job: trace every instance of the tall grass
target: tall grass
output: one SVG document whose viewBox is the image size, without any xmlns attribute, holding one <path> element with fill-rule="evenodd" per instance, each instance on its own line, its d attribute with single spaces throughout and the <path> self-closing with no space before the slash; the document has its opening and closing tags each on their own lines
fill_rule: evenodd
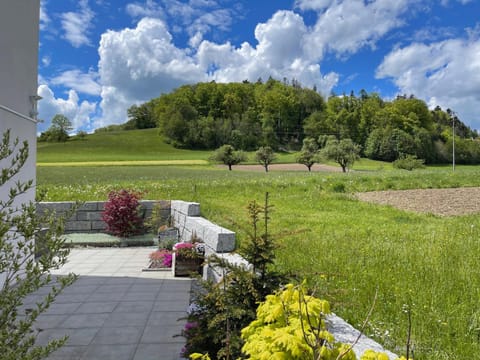
<svg viewBox="0 0 480 360">
<path fill-rule="evenodd" d="M 415 359 L 480 359 L 480 266 L 480 219 L 477 215 L 443 218 L 431 215 L 406 212 L 389 207 L 359 202 L 352 194 L 358 191 L 397 189 L 480 186 L 480 168 L 459 167 L 453 174 L 449 168 L 440 168 L 411 172 L 393 170 L 387 171 L 352 172 L 347 174 L 311 173 L 263 173 L 220 170 L 212 167 L 126 166 L 122 167 L 90 167 L 38 168 L 38 188 L 47 190 L 47 200 L 103 200 L 111 189 L 129 188 L 144 191 L 147 199 L 181 199 L 201 202 L 203 215 L 218 223 L 236 231 L 241 242 L 247 222 L 245 208 L 249 200 L 262 198 L 265 191 L 270 191 L 273 208 L 271 227 L 279 234 L 278 266 L 299 279 L 307 278 L 312 285 L 317 287 L 319 294 L 331 301 L 335 312 L 357 326 L 363 321 L 378 290 L 378 300 L 367 332 L 396 352 L 403 353 L 406 341 L 407 317 L 404 311 L 408 308 L 412 314 L 412 340 L 415 351 Z"/>
</svg>

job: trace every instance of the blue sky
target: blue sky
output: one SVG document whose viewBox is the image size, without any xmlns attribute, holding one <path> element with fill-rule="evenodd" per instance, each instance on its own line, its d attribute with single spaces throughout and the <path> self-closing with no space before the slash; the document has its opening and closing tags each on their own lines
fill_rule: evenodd
<svg viewBox="0 0 480 360">
<path fill-rule="evenodd" d="M 306 87 L 315 87 L 324 95 L 365 91 L 376 92 L 388 100 L 399 94 L 413 94 L 424 101 L 432 108 L 437 105 L 454 110 L 465 123 L 475 129 L 480 128 L 480 0 L 262 0 L 41 0 L 39 72 L 39 118 L 45 121 L 38 128 L 45 131 L 55 113 L 62 113 L 72 121 L 75 130 L 91 131 L 98 127 L 122 123 L 127 120 L 126 110 L 132 105 L 142 103 L 185 84 L 207 81 L 223 82 L 277 78 L 297 79 Z"/>
</svg>

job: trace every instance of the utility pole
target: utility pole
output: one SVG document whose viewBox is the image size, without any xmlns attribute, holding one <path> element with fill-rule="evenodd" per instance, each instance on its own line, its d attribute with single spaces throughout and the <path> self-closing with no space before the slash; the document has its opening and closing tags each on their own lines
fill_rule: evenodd
<svg viewBox="0 0 480 360">
<path fill-rule="evenodd" d="M 452 144 L 452 170 L 454 173 L 455 169 L 455 125 L 456 113 L 452 111 L 452 131 L 453 135 Z"/>
</svg>

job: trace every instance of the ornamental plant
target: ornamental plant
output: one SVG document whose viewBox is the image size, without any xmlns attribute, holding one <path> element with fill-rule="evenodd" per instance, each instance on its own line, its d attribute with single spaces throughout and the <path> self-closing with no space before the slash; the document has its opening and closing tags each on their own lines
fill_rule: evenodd
<svg viewBox="0 0 480 360">
<path fill-rule="evenodd" d="M 0 360 L 23 359 L 43 359 L 67 342 L 67 336 L 52 339 L 44 346 L 37 345 L 36 338 L 39 332 L 35 328 L 35 323 L 39 316 L 46 311 L 59 294 L 77 278 L 74 274 L 63 277 L 52 278 L 50 270 L 57 269 L 65 263 L 70 250 L 65 245 L 63 234 L 65 219 L 71 216 L 71 211 L 64 216 L 58 216 L 54 213 L 38 214 L 35 202 L 21 203 L 26 193 L 34 190 L 33 180 L 24 181 L 19 175 L 25 165 L 29 153 L 28 142 L 19 143 L 18 139 L 11 141 L 10 130 L 6 130 L 0 140 L 0 202 Z M 50 291 L 41 293 L 35 303 L 26 309 L 25 298 L 41 288 Z"/>
<path fill-rule="evenodd" d="M 143 228 L 143 219 L 140 213 L 140 206 L 139 201 L 141 197 L 141 193 L 123 189 L 119 191 L 113 191 L 109 193 L 108 200 L 105 204 L 104 210 L 102 214 L 102 220 L 107 224 L 106 231 L 112 234 L 124 238 L 141 233 Z"/>
<path fill-rule="evenodd" d="M 340 358 L 344 360 L 355 360 L 356 356 L 349 345 L 334 341 L 334 336 L 326 330 L 325 318 L 330 312 L 330 307 L 328 302 L 307 294 L 304 284 L 295 286 L 289 283 L 284 289 L 266 297 L 266 300 L 259 305 L 256 312 L 257 318 L 241 331 L 242 337 L 245 343 L 241 350 L 252 359 L 265 359 L 304 360 L 308 359 L 317 360 L 335 360 Z"/>
<path fill-rule="evenodd" d="M 158 249 L 150 254 L 149 256 L 151 263 L 151 267 L 156 268 L 167 268 L 171 267 L 172 263 L 172 252 L 168 250 L 164 249 Z"/>
<path fill-rule="evenodd" d="M 176 259 L 203 259 L 205 252 L 204 244 L 198 242 L 194 243 L 181 242 L 174 245 L 173 250 L 176 255 Z"/>
</svg>

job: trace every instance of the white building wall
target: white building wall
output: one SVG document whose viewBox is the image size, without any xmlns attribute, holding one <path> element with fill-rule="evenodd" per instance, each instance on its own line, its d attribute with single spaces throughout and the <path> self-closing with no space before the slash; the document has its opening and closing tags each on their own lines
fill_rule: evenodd
<svg viewBox="0 0 480 360">
<path fill-rule="evenodd" d="M 39 16 L 40 0 L 0 0 L 0 138 L 7 129 L 11 130 L 11 139 L 19 138 L 20 144 L 26 140 L 29 144 L 29 158 L 19 174 L 14 177 L 10 183 L 0 188 L 0 199 L 5 200 L 8 196 L 8 191 L 13 182 L 35 180 L 36 172 L 36 120 L 36 107 L 35 98 L 37 94 L 39 31 Z M 23 202 L 35 201 L 35 190 L 31 189 L 26 195 L 21 197 L 15 206 L 19 206 Z M 9 159 L 0 162 L 0 169 L 8 165 Z M 0 287 L 3 283 L 2 274 L 0 274 Z"/>
</svg>

